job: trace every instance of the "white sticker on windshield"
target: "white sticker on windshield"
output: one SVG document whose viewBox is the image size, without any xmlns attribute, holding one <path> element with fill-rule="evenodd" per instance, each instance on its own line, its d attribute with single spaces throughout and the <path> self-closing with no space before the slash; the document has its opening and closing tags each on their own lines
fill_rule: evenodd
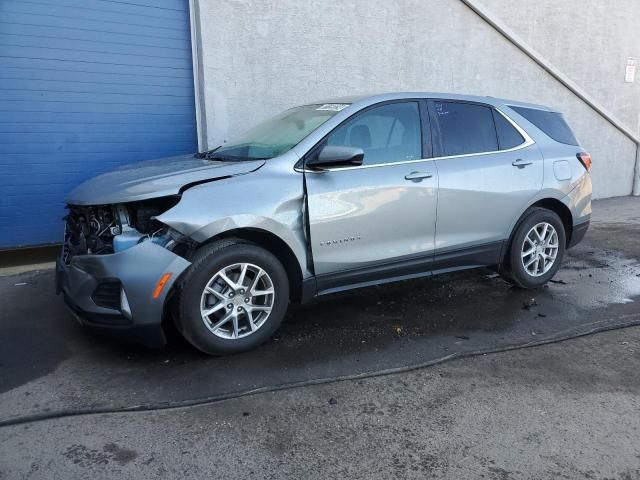
<svg viewBox="0 0 640 480">
<path fill-rule="evenodd" d="M 350 105 L 348 104 L 324 104 L 319 107 L 315 110 L 322 111 L 333 111 L 338 112 L 348 107 Z"/>
</svg>

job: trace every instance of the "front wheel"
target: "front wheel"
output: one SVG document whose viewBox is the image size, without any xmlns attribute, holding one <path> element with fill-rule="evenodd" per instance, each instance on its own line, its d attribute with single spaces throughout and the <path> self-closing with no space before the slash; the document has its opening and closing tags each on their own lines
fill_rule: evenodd
<svg viewBox="0 0 640 480">
<path fill-rule="evenodd" d="M 543 208 L 535 208 L 530 211 L 519 224 L 512 238 L 509 257 L 508 280 L 522 288 L 532 288 L 539 287 L 547 283 L 557 272 L 560 267 L 566 246 L 566 235 L 563 223 L 559 216 L 554 212 Z"/>
<path fill-rule="evenodd" d="M 266 342 L 279 326 L 286 312 L 289 299 L 289 287 L 286 272 L 276 257 L 269 252 L 253 244 L 239 243 L 232 240 L 224 240 L 205 247 L 197 253 L 190 268 L 182 281 L 179 304 L 179 327 L 186 339 L 203 352 L 214 355 L 221 355 L 246 351 Z"/>
</svg>

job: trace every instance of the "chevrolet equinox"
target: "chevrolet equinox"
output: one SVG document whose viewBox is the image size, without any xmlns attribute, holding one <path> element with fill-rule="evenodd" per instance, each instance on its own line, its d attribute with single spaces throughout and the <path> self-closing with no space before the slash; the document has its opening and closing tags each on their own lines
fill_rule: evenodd
<svg viewBox="0 0 640 480">
<path fill-rule="evenodd" d="M 477 267 L 492 267 L 519 288 L 535 288 L 547 283 L 559 270 L 564 252 L 584 238 L 591 215 L 591 157 L 583 150 L 561 114 L 547 107 L 487 97 L 421 93 L 406 93 L 331 99 L 292 108 L 264 122 L 234 140 L 208 152 L 131 164 L 83 183 L 68 195 L 63 248 L 56 267 L 57 289 L 81 324 L 128 334 L 150 346 L 164 345 L 163 320 L 172 320 L 187 340 L 203 352 L 216 355 L 245 351 L 268 340 L 281 323 L 289 304 L 344 290 Z"/>
</svg>

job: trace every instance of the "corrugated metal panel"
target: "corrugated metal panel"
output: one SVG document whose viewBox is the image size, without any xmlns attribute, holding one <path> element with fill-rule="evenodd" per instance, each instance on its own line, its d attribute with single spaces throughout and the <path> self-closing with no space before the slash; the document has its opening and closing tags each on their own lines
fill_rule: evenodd
<svg viewBox="0 0 640 480">
<path fill-rule="evenodd" d="M 194 151 L 197 147 L 188 4 L 185 0 L 0 0 L 0 248 L 60 242 L 62 233 L 63 199 L 69 190 L 86 179 L 125 163 Z"/>
</svg>

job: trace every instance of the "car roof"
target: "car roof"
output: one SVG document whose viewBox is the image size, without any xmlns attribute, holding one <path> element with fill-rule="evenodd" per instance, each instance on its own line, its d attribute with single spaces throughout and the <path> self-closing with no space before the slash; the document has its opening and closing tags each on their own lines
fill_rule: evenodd
<svg viewBox="0 0 640 480">
<path fill-rule="evenodd" d="M 318 101 L 310 102 L 309 105 L 326 104 L 361 104 L 362 107 L 373 104 L 386 101 L 413 98 L 424 98 L 445 99 L 474 102 L 483 103 L 499 106 L 512 106 L 529 108 L 548 111 L 555 111 L 547 106 L 537 104 L 488 96 L 469 95 L 463 94 L 436 92 L 391 92 L 389 93 L 365 94 L 329 98 Z"/>
</svg>

